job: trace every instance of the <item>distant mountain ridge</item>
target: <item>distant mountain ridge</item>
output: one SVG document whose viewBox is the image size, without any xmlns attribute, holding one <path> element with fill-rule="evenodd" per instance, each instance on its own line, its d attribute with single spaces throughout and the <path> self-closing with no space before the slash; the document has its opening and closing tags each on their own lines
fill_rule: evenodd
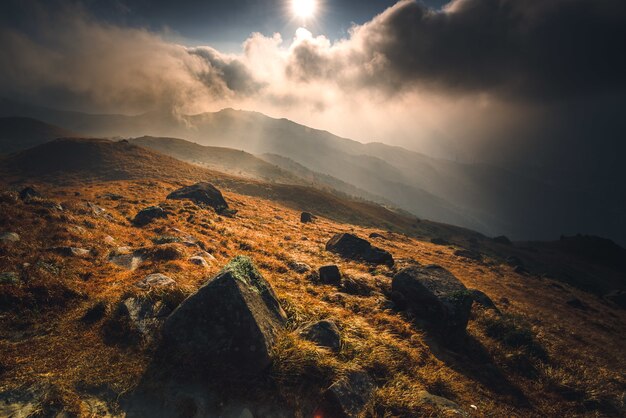
<svg viewBox="0 0 626 418">
<path fill-rule="evenodd" d="M 7 154 L 15 152 L 41 144 L 57 138 L 68 137 L 76 137 L 85 136 L 32 118 L 24 117 L 0 117 L 0 154 Z"/>
<path fill-rule="evenodd" d="M 287 158 L 311 171 L 330 176 L 374 196 L 378 196 L 398 207 L 424 218 L 463 226 L 491 235 L 506 234 L 515 239 L 549 239 L 564 234 L 586 233 L 610 237 L 621 243 L 626 242 L 626 211 L 618 197 L 607 195 L 601 199 L 584 191 L 562 187 L 537 180 L 530 175 L 482 164 L 465 164 L 433 158 L 401 148 L 378 143 L 365 144 L 301 125 L 285 119 L 273 119 L 260 113 L 227 109 L 218 112 L 184 116 L 167 113 L 150 113 L 134 116 L 112 115 L 94 115 L 54 110 L 24 105 L 10 105 L 0 101 L 0 116 L 8 112 L 24 114 L 91 135 L 112 137 L 159 136 L 183 138 L 205 145 L 240 149 L 255 155 L 272 154 Z"/>
</svg>

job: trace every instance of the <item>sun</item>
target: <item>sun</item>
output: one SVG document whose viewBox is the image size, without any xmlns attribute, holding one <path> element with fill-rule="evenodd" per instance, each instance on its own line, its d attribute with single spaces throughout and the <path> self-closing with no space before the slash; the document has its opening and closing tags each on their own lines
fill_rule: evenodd
<svg viewBox="0 0 626 418">
<path fill-rule="evenodd" d="M 292 10 L 295 16 L 299 18 L 305 19 L 313 17 L 316 11 L 317 5 L 316 0 L 292 0 Z"/>
</svg>

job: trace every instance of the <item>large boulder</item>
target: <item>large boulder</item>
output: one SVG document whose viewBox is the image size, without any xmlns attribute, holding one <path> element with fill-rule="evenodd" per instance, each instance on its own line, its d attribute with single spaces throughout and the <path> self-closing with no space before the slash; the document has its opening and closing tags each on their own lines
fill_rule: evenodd
<svg viewBox="0 0 626 418">
<path fill-rule="evenodd" d="M 195 293 L 188 298 L 170 315 L 163 328 L 162 348 L 167 359 L 181 369 L 203 374 L 219 375 L 225 378 L 238 378 L 258 374 L 265 370 L 271 363 L 271 353 L 277 332 L 285 326 L 286 317 L 270 285 L 257 270 L 249 258 L 238 256 L 213 278 L 209 280 Z"/>
<path fill-rule="evenodd" d="M 428 266 L 412 266 L 404 268 L 393 277 L 392 284 L 392 297 L 397 306 L 405 308 L 411 311 L 417 316 L 439 327 L 444 334 L 449 333 L 453 334 L 464 331 L 467 325 L 473 300 L 471 292 L 453 275 L 442 267 L 434 265 Z"/>
<path fill-rule="evenodd" d="M 392 256 L 389 252 L 373 246 L 366 240 L 348 233 L 341 233 L 334 236 L 326 243 L 326 250 L 336 253 L 345 258 L 365 261 L 370 263 L 377 264 L 393 265 L 394 261 Z"/>
<path fill-rule="evenodd" d="M 176 200 L 190 200 L 199 205 L 212 207 L 214 209 L 218 212 L 228 209 L 228 205 L 223 197 L 221 192 L 211 184 L 207 182 L 201 182 L 196 184 L 179 189 L 171 193 L 167 197 L 167 199 Z"/>
</svg>

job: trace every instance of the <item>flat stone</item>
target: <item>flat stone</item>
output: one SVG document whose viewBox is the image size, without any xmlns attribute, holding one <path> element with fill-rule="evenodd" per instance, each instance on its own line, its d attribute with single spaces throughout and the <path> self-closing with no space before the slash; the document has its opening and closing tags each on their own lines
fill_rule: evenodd
<svg viewBox="0 0 626 418">
<path fill-rule="evenodd" d="M 176 281 L 167 276 L 160 273 L 154 273 L 147 276 L 135 285 L 141 288 L 146 289 L 161 287 L 175 285 Z"/>
<path fill-rule="evenodd" d="M 431 406 L 437 409 L 442 412 L 447 413 L 451 413 L 461 415 L 465 415 L 458 404 L 446 398 L 434 395 L 426 391 L 419 391 L 417 397 L 420 403 L 426 404 Z"/>
<path fill-rule="evenodd" d="M 206 268 L 204 269 L 209 269 L 210 266 L 209 265 L 205 258 L 204 258 L 200 256 L 193 256 L 188 259 L 188 260 L 190 263 Z"/>
</svg>

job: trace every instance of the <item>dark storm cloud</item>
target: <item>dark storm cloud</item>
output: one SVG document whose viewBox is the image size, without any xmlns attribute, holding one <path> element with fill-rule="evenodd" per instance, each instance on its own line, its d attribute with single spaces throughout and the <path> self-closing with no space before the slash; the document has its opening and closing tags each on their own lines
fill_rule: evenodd
<svg viewBox="0 0 626 418">
<path fill-rule="evenodd" d="M 314 42 L 303 42 L 294 48 L 288 72 L 302 80 L 348 73 L 352 75 L 357 67 L 360 84 L 380 87 L 392 92 L 407 88 L 407 84 L 421 84 L 459 92 L 492 91 L 505 96 L 548 98 L 563 98 L 624 88 L 626 68 L 626 2 L 618 0 L 553 0 L 531 1 L 507 0 L 457 0 L 440 12 L 427 8 L 420 3 L 408 0 L 400 2 L 366 24 L 355 28 L 345 48 L 334 48 L 331 54 L 320 50 Z"/>
<path fill-rule="evenodd" d="M 225 83 L 227 88 L 234 92 L 245 94 L 250 94 L 258 92 L 263 85 L 256 80 L 246 65 L 234 57 L 228 57 L 222 54 L 218 51 L 209 47 L 197 47 L 188 49 L 189 54 L 200 57 L 208 63 L 211 70 L 199 76 L 206 84 L 215 84 L 216 78 Z"/>
</svg>

